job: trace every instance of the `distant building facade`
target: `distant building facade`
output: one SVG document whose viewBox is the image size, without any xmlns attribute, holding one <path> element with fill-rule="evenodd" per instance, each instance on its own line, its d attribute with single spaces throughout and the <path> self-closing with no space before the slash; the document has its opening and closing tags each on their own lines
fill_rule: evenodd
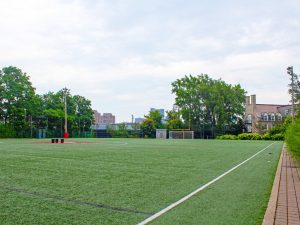
<svg viewBox="0 0 300 225">
<path fill-rule="evenodd" d="M 95 124 L 100 124 L 101 116 L 101 115 L 97 110 L 93 110 L 94 114 L 94 119 L 95 123 L 94 121 Z"/>
<path fill-rule="evenodd" d="M 98 110 L 94 110 L 94 114 L 95 124 L 114 124 L 115 122 L 115 116 L 111 113 L 103 113 L 103 115 L 100 115 L 102 114 L 96 111 Z"/>
<path fill-rule="evenodd" d="M 144 122 L 144 118 L 135 118 L 135 122 L 134 120 L 135 123 L 139 123 L 139 124 Z"/>
<path fill-rule="evenodd" d="M 287 105 L 265 104 L 256 104 L 256 95 L 252 95 L 250 96 L 246 96 L 245 103 L 245 115 L 244 120 L 246 132 L 259 133 L 263 133 L 270 129 L 274 127 L 275 124 L 281 123 L 284 117 L 291 116 L 292 114 L 292 105 Z"/>
<path fill-rule="evenodd" d="M 165 118 L 165 110 L 163 109 L 150 108 L 151 113 L 152 112 L 157 111 L 161 114 L 162 118 Z"/>
<path fill-rule="evenodd" d="M 102 117 L 101 115 L 100 123 L 107 124 L 114 124 L 115 122 L 115 116 L 111 113 L 103 113 Z"/>
<path fill-rule="evenodd" d="M 152 112 L 157 111 L 161 114 L 162 117 L 161 122 L 164 123 L 165 123 L 166 119 L 165 114 L 165 110 L 163 109 L 150 108 L 151 113 Z"/>
</svg>

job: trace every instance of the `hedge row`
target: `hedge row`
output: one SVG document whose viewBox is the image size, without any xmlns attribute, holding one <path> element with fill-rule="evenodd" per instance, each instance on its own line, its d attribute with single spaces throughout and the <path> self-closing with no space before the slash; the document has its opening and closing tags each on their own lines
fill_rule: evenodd
<svg viewBox="0 0 300 225">
<path fill-rule="evenodd" d="M 280 133 L 272 135 L 271 135 L 268 133 L 262 135 L 255 133 L 241 133 L 243 134 L 235 135 L 222 135 L 217 137 L 217 139 L 224 140 L 284 140 L 284 135 Z"/>
<path fill-rule="evenodd" d="M 300 119 L 298 119 L 295 123 L 290 125 L 286 131 L 285 135 L 285 139 L 288 146 L 288 148 L 297 158 L 300 163 Z"/>
<path fill-rule="evenodd" d="M 0 138 L 10 138 L 15 137 L 16 133 L 13 128 L 9 126 L 5 126 L 4 124 L 0 124 Z"/>
</svg>

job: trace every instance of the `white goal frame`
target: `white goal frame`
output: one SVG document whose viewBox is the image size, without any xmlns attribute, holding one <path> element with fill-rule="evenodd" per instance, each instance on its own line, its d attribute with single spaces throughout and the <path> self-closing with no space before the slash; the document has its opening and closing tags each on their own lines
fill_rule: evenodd
<svg viewBox="0 0 300 225">
<path fill-rule="evenodd" d="M 167 139 L 167 129 L 156 129 L 156 139 Z"/>
<path fill-rule="evenodd" d="M 172 130 L 174 131 L 169 131 L 169 139 L 194 139 L 194 131 L 181 130 L 183 131 L 177 130 L 176 131 Z"/>
</svg>

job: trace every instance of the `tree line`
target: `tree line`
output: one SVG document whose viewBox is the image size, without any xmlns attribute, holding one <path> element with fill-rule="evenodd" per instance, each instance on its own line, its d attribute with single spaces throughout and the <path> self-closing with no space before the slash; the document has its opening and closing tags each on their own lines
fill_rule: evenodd
<svg viewBox="0 0 300 225">
<path fill-rule="evenodd" d="M 61 90 L 57 92 L 50 92 L 41 95 L 37 94 L 35 89 L 32 84 L 29 76 L 17 67 L 9 66 L 10 67 L 5 67 L 0 70 L 0 137 L 36 137 L 37 131 L 40 130 L 45 130 L 47 137 L 60 137 L 63 132 L 64 114 L 64 95 L 65 93 L 67 97 L 68 130 L 71 136 L 75 137 L 85 135 L 90 129 L 91 125 L 93 122 L 93 111 L 91 107 L 91 101 L 80 95 L 72 95 L 69 89 L 66 93 Z"/>
<path fill-rule="evenodd" d="M 195 131 L 197 137 L 206 137 L 213 138 L 219 134 L 238 134 L 243 132 L 243 124 L 244 106 L 246 91 L 239 85 L 233 85 L 225 83 L 222 79 L 211 79 L 207 74 L 202 74 L 197 76 L 187 75 L 182 78 L 178 79 L 171 83 L 172 89 L 172 93 L 175 94 L 175 106 L 173 110 L 167 111 L 167 116 L 164 124 L 162 121 L 162 117 L 157 110 L 157 112 L 151 112 L 145 116 L 145 120 L 141 125 L 141 129 L 144 135 L 150 137 L 155 137 L 155 129 L 164 128 L 171 130 L 178 129 L 189 129 Z"/>
</svg>

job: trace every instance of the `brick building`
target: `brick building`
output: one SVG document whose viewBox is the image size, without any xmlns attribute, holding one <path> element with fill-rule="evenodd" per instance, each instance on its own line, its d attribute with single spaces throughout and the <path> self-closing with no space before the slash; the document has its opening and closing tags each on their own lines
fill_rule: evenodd
<svg viewBox="0 0 300 225">
<path fill-rule="evenodd" d="M 101 115 L 100 123 L 107 124 L 114 124 L 115 122 L 115 116 L 111 113 L 103 113 L 102 117 Z"/>
<path fill-rule="evenodd" d="M 244 120 L 246 128 L 246 132 L 261 133 L 263 133 L 272 128 L 277 123 L 281 123 L 284 117 L 293 115 L 292 114 L 292 105 L 287 105 L 265 104 L 257 104 L 256 101 L 256 95 L 252 95 L 250 96 L 246 96 L 245 107 L 245 115 Z"/>
<path fill-rule="evenodd" d="M 115 122 L 115 116 L 111 113 L 103 113 L 103 115 L 100 115 L 102 114 L 96 111 L 98 110 L 94 110 L 94 114 L 95 124 L 114 124 Z"/>
</svg>

